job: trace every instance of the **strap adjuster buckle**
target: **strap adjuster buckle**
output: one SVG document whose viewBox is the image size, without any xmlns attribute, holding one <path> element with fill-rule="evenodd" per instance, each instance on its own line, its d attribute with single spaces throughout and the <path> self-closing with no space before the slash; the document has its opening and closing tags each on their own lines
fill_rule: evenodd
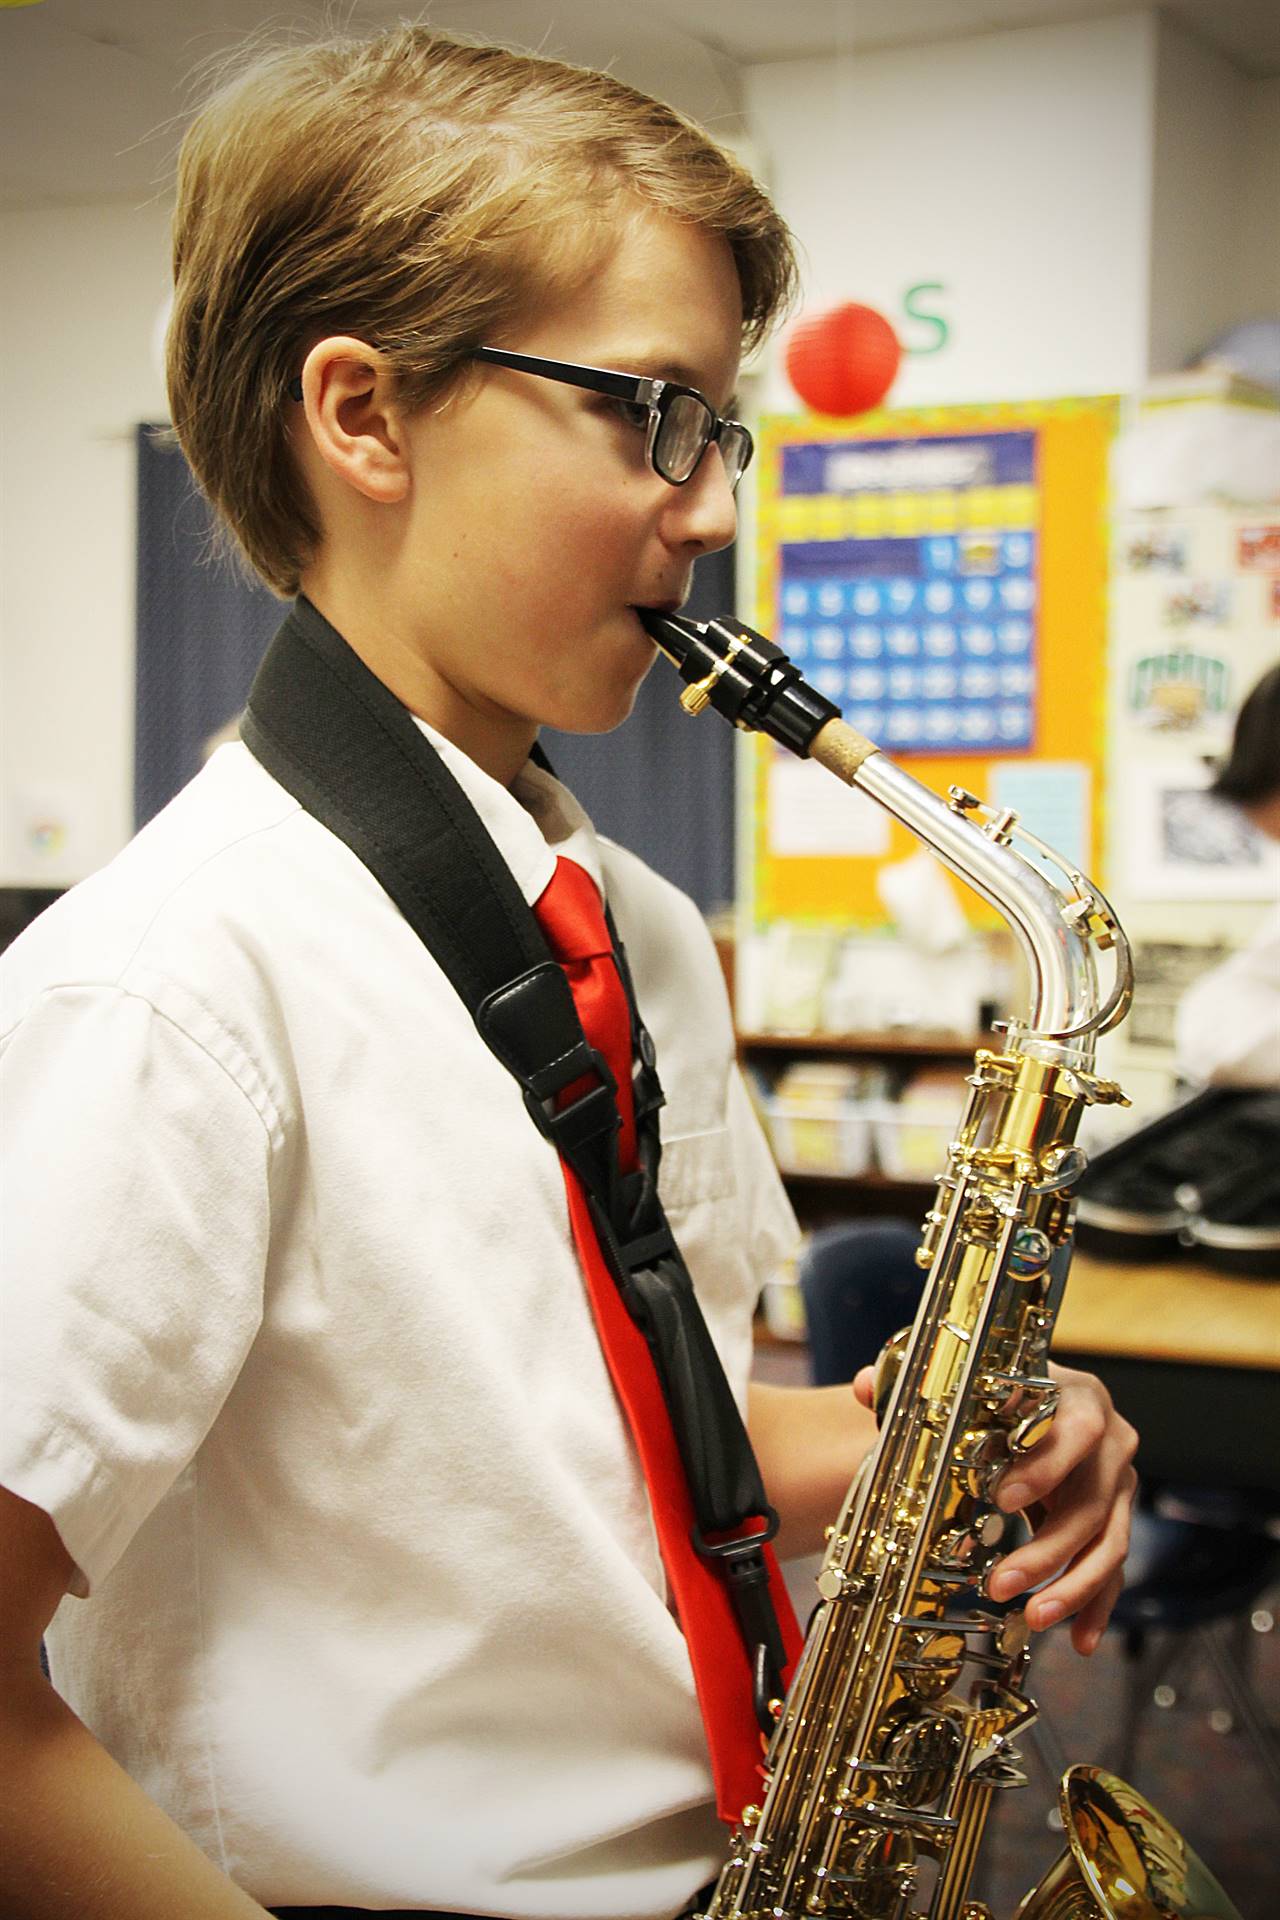
<svg viewBox="0 0 1280 1920">
<path fill-rule="evenodd" d="M 523 1087 L 524 1104 L 539 1131 L 567 1157 L 600 1138 L 616 1133 L 621 1125 L 616 1098 L 617 1082 L 604 1055 L 584 1041 L 547 1067 L 528 1078 Z M 589 1074 L 594 1075 L 597 1083 L 564 1105 L 557 1104 L 564 1090 Z"/>
<path fill-rule="evenodd" d="M 780 1523 L 776 1509 L 767 1504 L 759 1512 L 764 1525 L 749 1534 L 718 1541 L 710 1540 L 696 1523 L 691 1530 L 691 1538 L 700 1558 L 724 1562 L 735 1582 L 747 1587 L 769 1577 L 762 1551 L 777 1535 Z"/>
<path fill-rule="evenodd" d="M 783 1691 L 784 1651 L 769 1589 L 769 1569 L 763 1550 L 778 1532 L 779 1517 L 775 1509 L 766 1505 L 761 1511 L 763 1525 L 745 1536 L 711 1542 L 696 1524 L 690 1534 L 699 1556 L 718 1563 L 736 1616 L 751 1655 L 753 1706 L 759 1730 L 767 1737 L 772 1734 L 776 1719 L 776 1704 Z"/>
</svg>

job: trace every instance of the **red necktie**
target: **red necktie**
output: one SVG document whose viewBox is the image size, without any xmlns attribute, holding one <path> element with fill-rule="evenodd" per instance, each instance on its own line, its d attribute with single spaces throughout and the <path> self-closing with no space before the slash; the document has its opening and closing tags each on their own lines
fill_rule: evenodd
<svg viewBox="0 0 1280 1920">
<path fill-rule="evenodd" d="M 646 1481 L 665 1569 L 688 1647 L 711 1756 L 718 1810 L 723 1819 L 736 1824 L 745 1806 L 760 1796 L 761 1743 L 753 1709 L 751 1664 L 723 1579 L 696 1551 L 692 1542 L 693 1506 L 655 1367 L 645 1337 L 630 1315 L 602 1253 L 582 1185 L 562 1159 L 571 1225 L 606 1363 L 629 1422 Z M 617 1082 L 620 1114 L 619 1157 L 624 1171 L 636 1165 L 636 1134 L 632 1085 L 630 1015 L 596 884 L 582 868 L 561 856 L 552 879 L 533 910 L 568 978 L 585 1035 L 608 1062 Z M 772 1593 L 791 1664 L 798 1650 L 800 1634 L 773 1556 L 767 1548 Z"/>
</svg>

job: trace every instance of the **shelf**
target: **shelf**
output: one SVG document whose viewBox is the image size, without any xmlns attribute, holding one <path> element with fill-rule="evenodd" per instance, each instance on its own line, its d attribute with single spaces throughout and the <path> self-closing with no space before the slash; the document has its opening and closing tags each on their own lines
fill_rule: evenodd
<svg viewBox="0 0 1280 1920">
<path fill-rule="evenodd" d="M 979 1047 L 997 1044 L 998 1036 L 978 1035 L 967 1038 L 943 1033 L 930 1035 L 913 1030 L 908 1034 L 884 1032 L 837 1034 L 825 1033 L 740 1032 L 737 1037 L 739 1050 L 743 1053 L 775 1052 L 796 1055 L 823 1054 L 858 1055 L 929 1060 L 952 1059 L 970 1061 Z"/>
<path fill-rule="evenodd" d="M 832 1059 L 881 1065 L 883 1077 L 891 1082 L 910 1077 L 917 1066 L 969 1070 L 979 1047 L 999 1044 L 998 1036 L 912 1031 L 782 1033 L 744 1030 L 737 1034 L 738 1058 L 770 1078 L 784 1065 Z M 801 1224 L 809 1228 L 852 1217 L 879 1218 L 922 1215 L 931 1204 L 947 1156 L 945 1141 L 940 1147 L 937 1167 L 928 1174 L 902 1177 L 873 1168 L 859 1174 L 824 1171 L 793 1171 L 780 1164 L 782 1180 Z"/>
<path fill-rule="evenodd" d="M 936 1184 L 937 1175 L 904 1178 L 886 1174 L 877 1170 L 870 1170 L 862 1174 L 844 1174 L 835 1172 L 795 1171 L 780 1167 L 779 1171 L 788 1187 L 811 1189 L 827 1187 L 910 1194 L 922 1194 L 932 1191 Z"/>
</svg>

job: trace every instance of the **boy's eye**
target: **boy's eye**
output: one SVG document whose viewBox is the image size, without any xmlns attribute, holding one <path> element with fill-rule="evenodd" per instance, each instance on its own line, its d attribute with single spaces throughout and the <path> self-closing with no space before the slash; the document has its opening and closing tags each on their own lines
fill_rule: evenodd
<svg viewBox="0 0 1280 1920">
<path fill-rule="evenodd" d="M 629 425 L 639 428 L 647 427 L 649 410 L 643 403 L 621 401 L 616 403 L 619 414 Z"/>
</svg>

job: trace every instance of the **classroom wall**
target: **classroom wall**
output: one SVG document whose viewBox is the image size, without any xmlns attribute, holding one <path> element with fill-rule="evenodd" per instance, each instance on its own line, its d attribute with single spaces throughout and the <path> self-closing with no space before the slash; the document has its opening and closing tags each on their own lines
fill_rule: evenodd
<svg viewBox="0 0 1280 1920">
<path fill-rule="evenodd" d="M 893 392 L 894 406 L 1129 391 L 1146 372 L 1156 42 L 1154 15 L 1136 14 L 1073 26 L 1023 30 L 830 61 L 809 59 L 759 65 L 746 74 L 746 103 L 772 190 L 807 253 L 806 306 L 814 311 L 853 297 L 884 310 L 908 345 L 930 343 L 937 331 L 911 321 L 902 308 L 904 291 L 921 282 L 941 282 L 943 290 L 922 300 L 947 318 L 951 335 L 942 351 L 908 356 Z M 794 411 L 796 399 L 775 365 L 765 405 Z"/>
<path fill-rule="evenodd" d="M 1156 31 L 1155 102 L 1150 249 L 1148 371 L 1157 374 L 1181 368 L 1229 325 L 1249 315 L 1248 299 L 1242 297 L 1241 255 L 1251 248 L 1243 211 L 1250 158 L 1245 111 L 1251 84 L 1218 53 L 1195 40 L 1168 18 L 1161 18 Z M 1273 180 L 1273 193 L 1280 184 L 1280 173 Z"/>
<path fill-rule="evenodd" d="M 61 208 L 5 214 L 0 222 L 0 417 L 5 422 L 0 467 L 0 768 L 0 884 L 55 887 L 81 877 L 112 856 L 132 831 L 135 490 L 134 428 L 140 421 L 166 418 L 163 388 L 152 350 L 153 324 L 167 288 L 168 208 L 154 205 Z"/>
<path fill-rule="evenodd" d="M 928 47 L 828 59 L 768 62 L 741 74 L 747 136 L 804 248 L 809 305 L 860 296 L 887 310 L 912 344 L 937 334 L 900 311 L 904 290 L 923 281 L 943 286 L 920 302 L 947 316 L 951 334 L 944 352 L 909 357 L 893 398 L 901 405 L 1135 388 L 1153 361 L 1231 319 L 1280 310 L 1280 262 L 1267 244 L 1280 166 L 1280 82 L 1247 82 L 1146 12 L 1066 27 L 999 33 Z M 6 429 L 0 453 L 0 765 L 0 885 L 63 885 L 100 865 L 126 838 L 131 826 L 134 530 L 132 428 L 163 416 L 164 393 L 151 342 L 167 279 L 167 207 L 159 197 L 145 204 L 57 207 L 0 216 L 0 406 Z M 1234 248 L 1190 231 L 1187 178 L 1215 142 L 1233 150 L 1202 187 L 1209 218 L 1234 205 Z M 795 405 L 771 359 L 754 385 L 765 408 Z M 715 114 L 721 133 L 738 132 L 735 92 L 717 68 Z M 1184 274 L 1178 264 L 1179 226 L 1199 265 Z"/>
</svg>

